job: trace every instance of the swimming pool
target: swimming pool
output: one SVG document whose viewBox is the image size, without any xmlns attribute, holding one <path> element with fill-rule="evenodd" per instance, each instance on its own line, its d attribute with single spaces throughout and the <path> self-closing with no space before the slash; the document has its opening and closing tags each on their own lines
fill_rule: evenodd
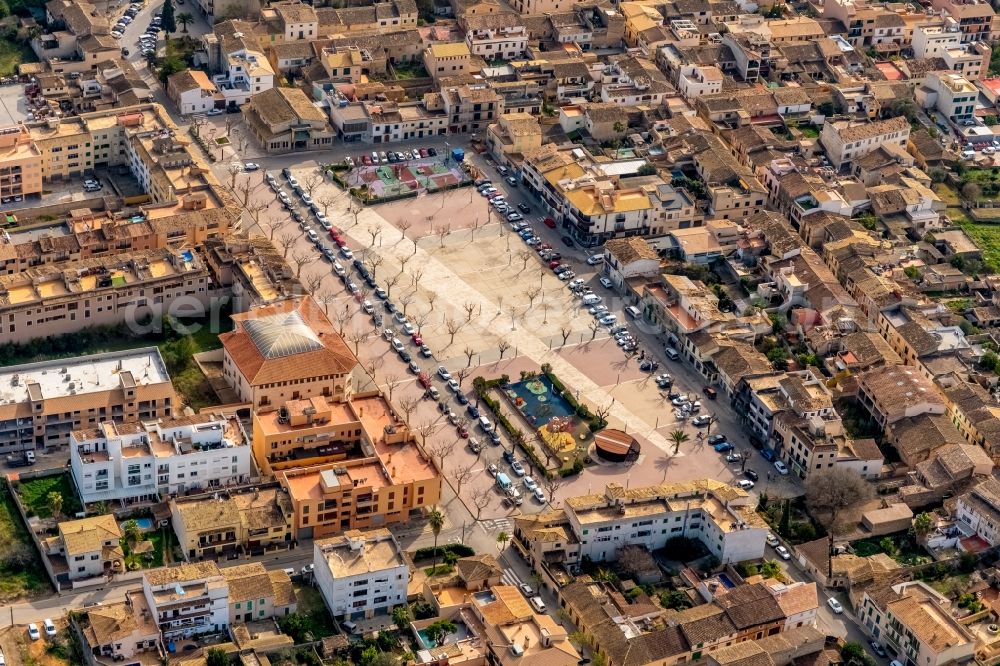
<svg viewBox="0 0 1000 666">
<path fill-rule="evenodd" d="M 537 427 L 545 425 L 554 418 L 558 417 L 575 416 L 575 411 L 570 403 L 557 392 L 548 377 L 544 375 L 511 384 L 507 388 L 516 405 L 527 418 Z"/>
<path fill-rule="evenodd" d="M 188 263 L 193 262 L 193 252 L 189 250 L 185 250 L 180 253 L 182 258 Z"/>
<path fill-rule="evenodd" d="M 496 597 L 492 590 L 483 590 L 485 591 L 474 592 L 473 597 L 479 605 L 485 605 L 496 601 Z"/>
<path fill-rule="evenodd" d="M 467 638 L 471 635 L 467 626 L 462 620 L 456 619 L 454 622 L 456 626 L 456 631 L 447 635 L 444 640 L 445 644 L 458 642 Z M 417 631 L 418 639 L 422 647 L 428 649 L 437 647 L 436 643 L 427 636 L 426 628 Z"/>
<path fill-rule="evenodd" d="M 139 529 L 145 532 L 149 531 L 153 529 L 153 523 L 152 519 L 148 518 L 139 518 L 134 520 L 138 524 Z M 125 526 L 128 521 L 124 521 L 119 524 L 120 529 L 124 531 Z"/>
<path fill-rule="evenodd" d="M 730 589 L 735 588 L 735 583 L 730 579 L 726 573 L 721 572 L 716 576 L 725 588 Z"/>
</svg>

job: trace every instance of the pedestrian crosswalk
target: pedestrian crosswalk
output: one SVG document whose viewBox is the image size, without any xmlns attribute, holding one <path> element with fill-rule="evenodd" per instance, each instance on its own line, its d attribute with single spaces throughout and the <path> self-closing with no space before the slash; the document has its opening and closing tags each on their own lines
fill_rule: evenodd
<svg viewBox="0 0 1000 666">
<path fill-rule="evenodd" d="M 501 577 L 502 582 L 507 585 L 518 587 L 524 583 L 512 569 L 505 569 Z"/>
<path fill-rule="evenodd" d="M 504 531 L 508 531 L 508 534 L 512 527 L 511 519 L 504 518 L 502 519 L 493 519 L 483 520 L 481 523 L 484 529 L 489 533 Z"/>
</svg>

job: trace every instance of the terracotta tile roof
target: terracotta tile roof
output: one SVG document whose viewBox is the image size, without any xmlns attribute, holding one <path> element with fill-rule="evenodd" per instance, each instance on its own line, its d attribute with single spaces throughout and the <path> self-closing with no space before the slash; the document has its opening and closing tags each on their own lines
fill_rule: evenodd
<svg viewBox="0 0 1000 666">
<path fill-rule="evenodd" d="M 330 375 L 341 375 L 351 372 L 357 365 L 357 360 L 344 341 L 336 332 L 318 304 L 309 296 L 299 299 L 290 299 L 233 316 L 235 330 L 219 336 L 227 354 L 252 387 L 276 382 Z M 255 343 L 245 322 L 281 314 L 296 313 L 321 344 L 318 348 L 313 345 L 306 345 L 301 353 L 284 354 L 268 358 L 264 355 L 271 347 L 262 351 L 258 346 L 262 339 Z"/>
<path fill-rule="evenodd" d="M 255 562 L 247 564 L 223 568 L 222 573 L 229 586 L 229 603 L 235 603 L 262 598 L 275 597 L 268 572 L 262 563 Z"/>
<path fill-rule="evenodd" d="M 731 621 L 739 629 L 745 629 L 751 627 L 770 623 L 782 620 L 785 616 L 778 604 L 763 584 L 737 586 L 724 595 L 718 598 L 717 602 L 724 608 Z"/>
<path fill-rule="evenodd" d="M 108 514 L 59 523 L 58 527 L 67 555 L 71 556 L 77 554 L 92 553 L 102 550 L 104 541 L 113 539 L 117 542 L 122 536 L 120 529 L 113 515 Z"/>
</svg>

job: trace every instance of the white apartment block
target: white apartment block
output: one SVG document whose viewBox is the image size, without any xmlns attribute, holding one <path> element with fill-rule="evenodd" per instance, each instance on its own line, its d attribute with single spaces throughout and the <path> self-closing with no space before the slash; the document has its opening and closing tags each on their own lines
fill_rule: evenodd
<svg viewBox="0 0 1000 666">
<path fill-rule="evenodd" d="M 959 47 L 962 42 L 962 35 L 957 24 L 948 25 L 943 23 L 931 23 L 914 26 L 911 44 L 915 58 L 943 57 L 944 53 L 952 48 Z"/>
<path fill-rule="evenodd" d="M 165 641 L 179 638 L 226 631 L 230 623 L 229 610 L 229 586 L 216 563 L 211 561 L 148 570 L 143 577 L 143 594 L 154 620 L 158 625 Z"/>
<path fill-rule="evenodd" d="M 860 159 L 883 145 L 896 145 L 905 150 L 911 128 L 904 117 L 899 116 L 888 120 L 865 123 L 852 123 L 848 121 L 825 123 L 820 136 L 820 140 L 832 164 L 838 169 L 851 166 L 854 160 Z"/>
<path fill-rule="evenodd" d="M 406 603 L 410 571 L 403 557 L 403 550 L 390 531 L 384 528 L 367 531 L 352 530 L 338 536 L 314 541 L 315 581 L 331 614 L 339 620 L 357 620 L 388 612 L 394 606 Z"/>
<path fill-rule="evenodd" d="M 916 91 L 917 102 L 927 109 L 932 108 L 950 120 L 958 121 L 972 118 L 979 93 L 977 88 L 961 75 L 953 72 L 929 72 L 923 86 Z"/>
<path fill-rule="evenodd" d="M 972 490 L 958 497 L 955 506 L 955 513 L 958 527 L 965 533 L 971 535 L 976 535 L 992 547 L 1000 543 L 1000 482 L 992 478 L 983 482 Z"/>
<path fill-rule="evenodd" d="M 488 61 L 500 59 L 509 60 L 522 57 L 527 47 L 528 39 L 528 32 L 524 26 L 505 27 L 477 29 L 468 31 L 466 35 L 466 43 L 471 53 Z"/>
<path fill-rule="evenodd" d="M 722 91 L 723 74 L 717 66 L 684 65 L 679 72 L 678 89 L 682 96 L 689 101 L 701 96 L 718 93 Z"/>
<path fill-rule="evenodd" d="M 239 420 L 211 414 L 126 424 L 107 419 L 94 428 L 73 431 L 70 435 L 71 466 L 77 487 L 85 503 L 104 501 L 125 503 L 155 501 L 194 490 L 206 490 L 247 482 L 253 473 L 251 446 Z"/>
<path fill-rule="evenodd" d="M 756 514 L 750 497 L 744 492 L 714 480 L 701 480 L 641 488 L 626 489 L 617 484 L 608 484 L 603 495 L 591 495 L 566 499 L 565 511 L 572 531 L 580 544 L 579 557 L 599 561 L 615 560 L 620 549 L 627 545 L 641 545 L 650 550 L 662 548 L 673 538 L 684 537 L 701 541 L 720 562 L 737 562 L 763 558 L 767 526 Z"/>
<path fill-rule="evenodd" d="M 274 71 L 268 59 L 260 52 L 244 50 L 228 55 L 226 69 L 224 73 L 213 76 L 212 80 L 218 91 L 224 97 L 227 107 L 237 107 L 246 104 L 252 96 L 268 90 L 274 87 Z"/>
</svg>

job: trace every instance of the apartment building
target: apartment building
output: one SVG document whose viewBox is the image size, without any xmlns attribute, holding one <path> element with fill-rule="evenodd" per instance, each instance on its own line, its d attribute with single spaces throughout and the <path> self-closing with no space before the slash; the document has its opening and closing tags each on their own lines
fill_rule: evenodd
<svg viewBox="0 0 1000 666">
<path fill-rule="evenodd" d="M 277 29 L 274 41 L 292 42 L 305 40 L 312 41 L 319 36 L 319 21 L 317 13 L 311 5 L 293 0 L 285 0 L 281 2 L 272 3 L 268 9 L 277 16 Z M 270 13 L 262 15 L 265 21 L 270 18 Z"/>
<path fill-rule="evenodd" d="M 291 468 L 275 472 L 278 481 L 287 491 L 294 508 L 293 533 L 295 538 L 319 538 L 354 529 L 368 529 L 394 523 L 405 522 L 439 502 L 441 491 L 441 479 L 435 469 L 414 444 L 413 435 L 381 396 L 353 399 L 351 407 L 361 421 L 363 436 L 360 456 L 331 463 L 303 468 Z"/>
<path fill-rule="evenodd" d="M 864 592 L 858 615 L 868 631 L 885 649 L 890 659 L 896 659 L 903 663 L 917 663 L 932 666 L 972 662 L 977 642 L 970 630 L 952 616 L 949 600 L 922 581 L 908 581 L 889 586 L 876 586 Z"/>
<path fill-rule="evenodd" d="M 120 423 L 113 420 L 103 421 L 92 428 L 74 430 L 70 435 L 70 462 L 76 484 L 85 503 L 102 501 L 123 503 L 161 501 L 166 497 L 197 491 L 209 490 L 246 482 L 253 472 L 249 441 L 238 418 L 207 413 L 183 417 L 145 420 L 140 423 Z"/>
<path fill-rule="evenodd" d="M 100 577 L 123 571 L 124 555 L 120 544 L 122 533 L 114 515 L 107 514 L 76 520 L 59 522 L 57 535 L 44 540 L 45 552 L 56 573 L 58 579 L 77 580 Z"/>
<path fill-rule="evenodd" d="M 932 0 L 931 6 L 936 11 L 956 22 L 961 36 L 962 43 L 981 42 L 990 42 L 996 39 L 998 29 L 996 15 L 990 3 L 983 0 Z"/>
<path fill-rule="evenodd" d="M 0 371 L 0 454 L 61 446 L 70 443 L 72 432 L 84 428 L 94 428 L 106 420 L 127 423 L 170 417 L 176 402 L 172 384 L 163 361 L 155 347 L 3 367 Z"/>
<path fill-rule="evenodd" d="M 110 666 L 115 663 L 132 659 L 143 653 L 157 653 L 161 650 L 159 626 L 153 617 L 141 589 L 126 591 L 122 602 L 107 602 L 85 609 L 79 620 L 85 646 L 102 666 Z"/>
<path fill-rule="evenodd" d="M 286 492 L 274 485 L 267 487 L 244 488 L 213 493 L 212 498 L 172 498 L 169 503 L 173 529 L 187 561 L 239 552 L 256 554 L 279 548 L 288 548 L 292 541 L 292 505 Z"/>
<path fill-rule="evenodd" d="M 497 123 L 489 125 L 487 133 L 487 142 L 490 147 L 490 151 L 494 158 L 502 164 L 508 164 L 517 167 L 523 160 L 524 155 L 532 153 L 539 149 L 542 144 L 542 132 L 541 127 L 535 117 L 526 113 L 510 113 L 500 117 Z"/>
<path fill-rule="evenodd" d="M 678 90 L 684 98 L 689 101 L 702 96 L 721 92 L 724 75 L 719 68 L 713 65 L 685 65 L 680 69 L 678 81 Z"/>
<path fill-rule="evenodd" d="M 351 402 L 335 400 L 321 396 L 288 401 L 275 410 L 254 412 L 253 417 L 253 451 L 255 460 L 262 473 L 268 475 L 280 470 L 335 462 L 362 455 L 362 442 L 366 441 L 362 421 Z"/>
<path fill-rule="evenodd" d="M 219 336 L 224 349 L 223 374 L 241 400 L 263 410 L 276 408 L 287 401 L 318 396 L 324 396 L 343 401 L 349 398 L 353 392 L 352 370 L 359 364 L 345 342 L 337 333 L 321 307 L 309 296 L 287 299 L 233 316 L 234 330 Z"/>
<path fill-rule="evenodd" d="M 881 428 L 907 417 L 917 416 L 921 414 L 943 414 L 946 410 L 946 403 L 944 397 L 933 381 L 918 372 L 916 368 L 892 365 L 872 369 L 860 375 L 858 399 L 863 407 L 870 412 Z"/>
<path fill-rule="evenodd" d="M 846 121 L 831 122 L 824 124 L 820 137 L 820 141 L 825 149 L 828 157 L 835 168 L 839 169 L 852 167 L 855 161 L 884 145 L 895 145 L 905 150 L 910 131 L 910 126 L 904 117 L 898 116 L 887 120 L 864 123 L 853 123 Z"/>
<path fill-rule="evenodd" d="M 143 595 L 152 617 L 159 627 L 163 640 L 168 641 L 204 633 L 216 633 L 226 631 L 230 626 L 229 603 L 229 585 L 215 561 L 206 561 L 147 570 L 143 575 Z"/>
<path fill-rule="evenodd" d="M 0 127 L 0 204 L 22 201 L 25 197 L 42 194 L 42 178 L 39 152 L 32 144 L 30 131 L 23 125 Z"/>
<path fill-rule="evenodd" d="M 971 490 L 957 497 L 955 501 L 954 512 L 956 519 L 956 525 L 966 537 L 971 537 L 990 548 L 1000 543 L 1000 481 L 990 478 L 981 482 Z"/>
<path fill-rule="evenodd" d="M 339 536 L 314 540 L 314 574 L 316 583 L 330 613 L 340 621 L 366 619 L 389 612 L 392 607 L 406 603 L 410 572 L 401 547 L 391 532 L 385 528 L 366 531 L 350 530 Z"/>
<path fill-rule="evenodd" d="M 424 66 L 427 71 L 435 81 L 448 77 L 461 77 L 470 73 L 471 59 L 470 47 L 464 42 L 453 42 L 451 43 L 433 43 L 424 50 L 423 54 Z"/>
<path fill-rule="evenodd" d="M 815 415 L 808 418 L 800 417 L 797 410 L 793 405 L 788 411 L 781 412 L 774 418 L 772 434 L 776 450 L 791 472 L 806 480 L 811 473 L 836 466 L 852 469 L 865 478 L 879 478 L 884 461 L 884 457 L 872 439 L 854 439 L 846 436 L 841 418 L 835 413 L 824 416 Z"/>
<path fill-rule="evenodd" d="M 504 113 L 504 99 L 488 85 L 478 83 L 474 85 L 464 85 L 443 89 L 440 94 L 443 108 L 448 119 L 448 133 L 482 132 L 486 130 L 489 125 Z"/>
<path fill-rule="evenodd" d="M 365 111 L 370 129 L 365 140 L 374 143 L 390 143 L 434 136 L 443 136 L 447 133 L 448 118 L 442 110 L 431 111 L 421 102 L 398 104 L 384 102 L 376 104 L 365 104 Z M 335 111 L 331 108 L 331 116 L 335 116 Z"/>
<path fill-rule="evenodd" d="M 0 276 L 0 324 L 7 342 L 25 342 L 37 338 L 65 335 L 90 326 L 112 326 L 138 322 L 167 313 L 179 298 L 191 306 L 200 305 L 206 312 L 215 293 L 206 267 L 199 256 L 190 250 L 159 249 L 43 265 L 23 272 Z"/>
<path fill-rule="evenodd" d="M 280 154 L 310 150 L 319 150 L 331 147 L 335 134 L 325 115 L 300 89 L 277 87 L 253 95 L 242 111 L 248 128 L 267 154 Z"/>
<path fill-rule="evenodd" d="M 466 44 L 471 54 L 482 58 L 488 62 L 496 60 L 510 60 L 523 57 L 527 48 L 528 40 L 528 32 L 521 17 L 513 12 L 470 16 L 466 18 Z"/>
<path fill-rule="evenodd" d="M 184 70 L 168 77 L 166 89 L 168 97 L 175 103 L 182 115 L 189 115 L 197 113 L 204 113 L 216 107 L 217 98 L 221 97 L 216 87 L 205 72 L 198 70 Z"/>
</svg>

